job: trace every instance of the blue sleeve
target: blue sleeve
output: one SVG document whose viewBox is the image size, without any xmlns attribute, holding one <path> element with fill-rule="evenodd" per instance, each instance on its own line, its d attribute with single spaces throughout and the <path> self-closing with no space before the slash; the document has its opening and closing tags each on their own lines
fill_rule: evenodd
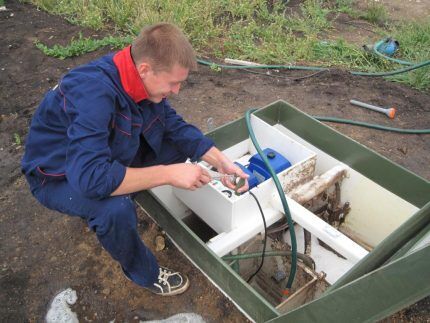
<svg viewBox="0 0 430 323">
<path fill-rule="evenodd" d="M 69 116 L 71 121 L 67 133 L 69 144 L 67 149 L 66 168 L 66 176 L 71 186 L 88 198 L 101 199 L 109 196 L 120 185 L 124 178 L 126 170 L 125 166 L 111 159 L 111 151 L 109 147 L 109 128 L 115 108 L 115 97 L 113 92 L 99 80 L 92 78 L 73 77 L 73 73 L 61 83 L 61 90 L 67 99 L 66 106 L 66 112 Z"/>
<path fill-rule="evenodd" d="M 210 148 L 214 146 L 214 142 L 210 139 L 204 136 L 202 132 L 196 127 L 184 121 L 182 117 L 176 113 L 176 112 L 170 105 L 167 100 L 164 100 L 165 124 L 165 134 L 166 138 L 173 142 L 177 149 L 193 161 L 199 160 Z"/>
</svg>

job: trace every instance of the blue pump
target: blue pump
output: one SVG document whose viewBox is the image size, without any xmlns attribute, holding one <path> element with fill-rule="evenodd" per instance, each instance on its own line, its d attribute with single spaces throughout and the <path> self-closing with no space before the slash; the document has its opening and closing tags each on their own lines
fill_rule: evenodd
<svg viewBox="0 0 430 323">
<path fill-rule="evenodd" d="M 246 166 L 244 166 L 236 162 L 236 163 L 249 177 L 248 179 L 249 189 L 251 189 L 259 184 L 260 184 L 271 177 L 269 172 L 262 159 L 258 154 L 254 154 L 249 160 L 249 164 Z M 270 148 L 265 148 L 263 152 L 269 160 L 270 165 L 277 174 L 290 167 L 291 167 L 291 163 L 283 156 L 281 154 Z"/>
</svg>

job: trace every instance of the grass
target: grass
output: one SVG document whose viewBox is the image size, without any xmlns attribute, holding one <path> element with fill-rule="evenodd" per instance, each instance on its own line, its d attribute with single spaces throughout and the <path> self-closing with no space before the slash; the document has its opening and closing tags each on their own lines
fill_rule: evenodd
<svg viewBox="0 0 430 323">
<path fill-rule="evenodd" d="M 355 12 L 352 7 L 354 2 L 354 0 L 336 0 L 335 6 L 336 5 L 338 11 L 344 13 L 352 15 Z"/>
<path fill-rule="evenodd" d="M 400 56 L 404 59 L 411 62 L 418 62 L 430 59 L 430 20 L 426 23 L 405 23 L 391 30 L 392 34 L 400 43 Z M 391 78 L 392 80 L 414 86 L 416 88 L 422 90 L 430 89 L 430 66 L 416 70 L 412 73 L 402 74 Z"/>
<path fill-rule="evenodd" d="M 356 17 L 362 17 L 375 25 L 374 29 L 383 36 L 394 35 L 401 43 L 401 57 L 417 62 L 429 59 L 430 55 L 424 48 L 430 48 L 430 41 L 422 35 L 420 41 L 411 41 L 419 38 L 418 31 L 414 24 L 407 26 L 397 26 L 391 29 L 387 27 L 387 11 L 379 4 L 372 3 L 366 11 L 358 14 L 353 7 L 354 0 L 304 0 L 298 9 L 292 13 L 287 0 L 164 0 L 146 0 L 144 6 L 140 0 L 32 0 L 31 2 L 43 9 L 56 14 L 60 14 L 73 23 L 99 30 L 108 27 L 115 29 L 115 34 L 135 35 L 145 25 L 161 21 L 168 21 L 176 24 L 187 34 L 197 52 L 202 56 L 237 58 L 269 64 L 300 64 L 324 66 L 336 66 L 353 70 L 374 71 L 389 70 L 398 68 L 397 64 L 384 61 L 365 52 L 360 47 L 348 43 L 340 38 L 329 42 L 322 37 L 333 29 L 331 19 L 341 12 Z M 132 40 L 122 36 L 110 36 L 100 40 L 87 39 L 80 37 L 74 40 L 66 47 L 56 46 L 49 48 L 38 42 L 37 46 L 47 54 L 61 58 L 78 55 L 107 45 L 117 49 Z M 429 88 L 428 79 L 428 69 L 424 68 L 392 79 L 420 89 Z M 427 31 L 430 25 L 430 20 L 420 25 L 420 32 Z"/>
<path fill-rule="evenodd" d="M 18 146 L 21 146 L 22 145 L 22 141 L 20 135 L 18 133 L 14 133 L 14 144 Z"/>
<path fill-rule="evenodd" d="M 387 24 L 388 18 L 388 13 L 386 9 L 383 4 L 374 2 L 370 4 L 365 12 L 361 17 L 362 18 L 374 24 L 382 26 L 386 24 Z"/>
<path fill-rule="evenodd" d="M 102 47 L 108 46 L 113 49 L 118 49 L 124 47 L 132 41 L 132 36 L 118 37 L 109 36 L 102 39 L 83 38 L 81 34 L 80 34 L 78 39 L 72 39 L 71 43 L 67 46 L 55 45 L 52 47 L 48 47 L 42 43 L 37 41 L 35 42 L 36 47 L 42 51 L 45 55 L 55 57 L 60 59 L 64 59 L 76 56 L 82 55 L 82 54 L 94 51 Z"/>
</svg>

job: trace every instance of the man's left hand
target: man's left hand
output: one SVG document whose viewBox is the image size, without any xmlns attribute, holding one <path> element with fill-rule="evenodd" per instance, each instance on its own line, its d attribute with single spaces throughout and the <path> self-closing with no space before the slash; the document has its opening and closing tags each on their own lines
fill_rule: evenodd
<svg viewBox="0 0 430 323">
<path fill-rule="evenodd" d="M 202 157 L 202 159 L 216 168 L 219 173 L 229 175 L 235 175 L 237 178 L 245 180 L 245 184 L 236 190 L 236 186 L 238 182 L 238 180 L 234 184 L 229 178 L 229 176 L 222 178 L 222 183 L 227 187 L 234 190 L 238 193 L 242 193 L 248 191 L 249 187 L 247 179 L 249 177 L 240 167 L 235 164 L 224 154 L 220 150 L 215 147 L 211 147 Z"/>
<path fill-rule="evenodd" d="M 223 174 L 234 175 L 236 176 L 236 182 L 231 181 L 229 176 L 222 178 L 222 183 L 227 187 L 234 190 L 238 193 L 242 193 L 247 191 L 249 188 L 248 182 L 247 178 L 250 176 L 246 174 L 246 173 L 242 171 L 242 169 L 235 164 L 229 160 L 222 162 L 220 167 L 218 168 L 218 172 Z M 240 179 L 242 179 L 246 182 L 241 186 L 237 188 L 237 184 L 238 184 Z"/>
</svg>

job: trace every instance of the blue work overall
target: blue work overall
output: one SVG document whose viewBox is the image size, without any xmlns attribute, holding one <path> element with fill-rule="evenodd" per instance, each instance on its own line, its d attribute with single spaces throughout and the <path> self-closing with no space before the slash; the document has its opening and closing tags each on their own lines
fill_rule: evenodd
<svg viewBox="0 0 430 323">
<path fill-rule="evenodd" d="M 143 243 L 138 235 L 135 206 L 130 195 L 110 196 L 123 181 L 127 167 L 146 167 L 154 165 L 184 162 L 188 157 L 193 161 L 200 159 L 215 143 L 203 135 L 200 130 L 184 121 L 170 106 L 166 98 L 157 103 L 150 101 L 128 48 L 72 70 L 63 77 L 57 86 L 48 92 L 33 117 L 22 162 L 22 170 L 29 182 L 32 193 L 42 205 L 63 213 L 84 218 L 103 246 L 121 265 L 126 275 L 141 286 L 150 286 L 158 279 L 159 267 L 153 254 Z"/>
<path fill-rule="evenodd" d="M 110 197 L 98 200 L 86 198 L 74 190 L 67 181 L 44 181 L 39 177 L 28 175 L 27 177 L 32 193 L 43 206 L 73 216 L 78 216 L 86 220 L 87 224 L 96 234 L 98 239 L 104 248 L 113 258 L 119 262 L 126 275 L 136 283 L 142 286 L 150 286 L 158 279 L 159 267 L 155 257 L 142 241 L 137 230 L 137 218 L 133 194 Z M 147 161 L 141 164 L 138 157 L 132 166 L 141 166 L 164 165 L 182 162 L 186 161 L 186 156 L 175 150 L 168 143 L 164 143 L 158 159 Z"/>
</svg>

